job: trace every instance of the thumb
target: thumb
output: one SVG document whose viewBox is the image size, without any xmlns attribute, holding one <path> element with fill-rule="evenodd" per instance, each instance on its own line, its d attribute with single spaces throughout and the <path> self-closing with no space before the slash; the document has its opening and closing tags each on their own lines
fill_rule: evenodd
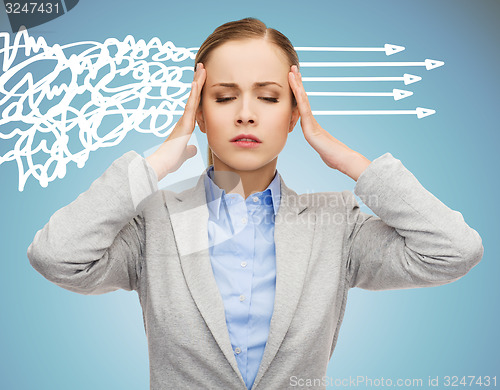
<svg viewBox="0 0 500 390">
<path fill-rule="evenodd" d="M 187 145 L 184 153 L 185 159 L 188 159 L 194 157 L 197 153 L 197 147 L 194 145 Z"/>
</svg>

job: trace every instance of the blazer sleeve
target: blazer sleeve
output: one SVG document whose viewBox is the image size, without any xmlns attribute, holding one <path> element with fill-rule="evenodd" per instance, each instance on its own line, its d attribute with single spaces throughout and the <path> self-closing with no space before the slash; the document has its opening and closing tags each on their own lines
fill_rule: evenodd
<svg viewBox="0 0 500 390">
<path fill-rule="evenodd" d="M 361 212 L 352 192 L 346 191 L 342 193 L 347 206 L 347 214 L 349 229 L 347 243 L 347 281 L 350 288 L 357 287 L 369 290 L 383 290 L 411 288 L 442 285 L 458 279 L 463 276 L 482 259 L 484 250 L 481 238 L 477 232 L 466 224 L 461 213 L 450 209 L 423 187 L 411 172 L 404 167 L 401 161 L 387 153 L 373 161 L 359 177 L 353 192 L 377 215 L 375 216 Z"/>
<path fill-rule="evenodd" d="M 145 159 L 134 151 L 129 151 L 114 161 L 99 178 L 92 183 L 88 190 L 81 194 L 71 203 L 55 212 L 45 226 L 37 232 L 27 251 L 27 255 L 32 266 L 48 280 L 68 290 L 87 295 L 95 295 L 114 291 L 120 288 L 127 290 L 137 290 L 140 271 L 140 261 L 144 246 L 144 221 L 141 213 L 148 198 L 158 190 L 158 179 L 154 170 Z"/>
</svg>

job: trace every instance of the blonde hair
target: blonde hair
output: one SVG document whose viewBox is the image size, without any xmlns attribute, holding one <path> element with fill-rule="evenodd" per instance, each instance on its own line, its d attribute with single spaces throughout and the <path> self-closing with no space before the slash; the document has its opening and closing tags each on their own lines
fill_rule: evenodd
<svg viewBox="0 0 500 390">
<path fill-rule="evenodd" d="M 206 39 L 201 46 L 196 54 L 194 67 L 196 70 L 196 65 L 200 62 L 204 64 L 208 61 L 211 52 L 218 47 L 227 42 L 237 40 L 252 39 L 264 39 L 274 44 L 282 50 L 288 60 L 289 66 L 296 65 L 299 69 L 299 58 L 292 44 L 288 38 L 280 32 L 272 28 L 268 28 L 263 22 L 255 18 L 248 17 L 240 20 L 228 22 L 216 28 Z M 208 148 L 208 165 L 213 165 L 213 156 L 209 145 Z M 297 103 L 294 95 L 292 93 L 292 106 L 295 107 Z"/>
</svg>

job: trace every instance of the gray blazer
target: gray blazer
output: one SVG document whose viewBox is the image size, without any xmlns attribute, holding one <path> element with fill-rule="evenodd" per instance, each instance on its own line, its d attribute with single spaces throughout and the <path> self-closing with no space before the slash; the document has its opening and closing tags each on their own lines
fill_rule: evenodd
<svg viewBox="0 0 500 390">
<path fill-rule="evenodd" d="M 134 151 L 129 151 L 119 158 L 73 202 L 54 213 L 47 224 L 37 232 L 27 252 L 31 265 L 48 280 L 66 289 L 83 294 L 101 294 L 120 289 L 137 291 L 142 309 L 149 350 L 151 389 L 247 389 L 238 369 L 226 325 L 223 302 L 211 269 L 207 228 L 208 215 L 202 174 L 194 187 L 179 193 L 157 189 L 157 176 L 145 159 Z M 479 234 L 467 225 L 459 212 L 451 210 L 424 188 L 399 160 L 387 153 L 373 161 L 358 179 L 354 191 L 377 216 L 362 213 L 351 191 L 314 193 L 299 195 L 287 187 L 280 175 L 282 197 L 275 223 L 276 264 L 277 270 L 274 309 L 264 355 L 252 389 L 306 388 L 296 384 L 308 380 L 319 382 L 324 377 L 337 340 L 349 289 L 355 287 L 371 290 L 397 289 L 443 285 L 461 277 L 480 261 L 484 252 Z"/>
</svg>

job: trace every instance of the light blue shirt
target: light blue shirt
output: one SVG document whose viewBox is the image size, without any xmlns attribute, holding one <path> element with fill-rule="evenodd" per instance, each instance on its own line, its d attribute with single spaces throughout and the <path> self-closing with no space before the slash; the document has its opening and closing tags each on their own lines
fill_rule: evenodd
<svg viewBox="0 0 500 390">
<path fill-rule="evenodd" d="M 224 190 L 218 187 L 213 180 L 213 164 L 207 171 L 204 180 L 207 202 L 209 210 L 208 231 L 210 250 L 210 258 L 214 276 L 224 303 L 227 327 L 235 356 L 242 376 L 248 389 L 252 386 L 257 374 L 268 337 L 270 324 L 274 306 L 276 279 L 276 261 L 274 237 L 274 221 L 279 207 L 281 192 L 278 170 L 266 190 L 250 195 L 245 201 L 240 194 L 226 194 Z"/>
</svg>

